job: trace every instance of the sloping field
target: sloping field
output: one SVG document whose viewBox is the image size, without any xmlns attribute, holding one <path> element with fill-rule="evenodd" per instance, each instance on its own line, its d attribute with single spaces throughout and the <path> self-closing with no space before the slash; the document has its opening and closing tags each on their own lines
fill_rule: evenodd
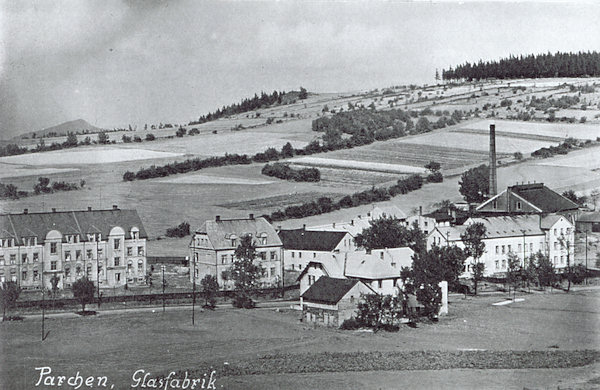
<svg viewBox="0 0 600 390">
<path fill-rule="evenodd" d="M 567 167 L 576 168 L 584 168 L 592 170 L 600 169 L 600 148 L 589 148 L 569 153 L 568 155 L 557 157 L 550 160 L 543 160 L 537 163 L 538 165 Z"/>
<path fill-rule="evenodd" d="M 180 155 L 176 153 L 162 152 L 143 149 L 133 148 L 107 147 L 109 148 L 81 148 L 19 155 L 2 157 L 0 159 L 0 163 L 7 163 L 33 165 L 58 165 L 81 164 L 100 164 L 139 160 L 175 157 Z"/>
<path fill-rule="evenodd" d="M 191 175 L 187 175 L 165 179 L 159 180 L 157 181 L 162 183 L 183 184 L 211 184 L 234 185 L 264 185 L 273 183 L 273 181 L 262 180 L 264 181 L 250 179 L 231 177 L 206 175 L 202 174 L 195 174 Z"/>
<path fill-rule="evenodd" d="M 435 132 L 397 140 L 401 143 L 427 145 L 451 148 L 463 148 L 480 151 L 489 151 L 489 136 L 481 134 L 471 134 L 444 132 Z M 542 147 L 547 147 L 553 143 L 548 142 L 496 136 L 496 149 L 498 153 L 513 153 L 515 152 L 530 153 Z"/>
<path fill-rule="evenodd" d="M 349 169 L 380 172 L 389 173 L 407 174 L 416 173 L 423 173 L 427 171 L 425 168 L 396 164 L 369 162 L 315 157 L 302 157 L 288 160 L 294 164 L 299 165 L 315 166 L 319 167 Z"/>
<path fill-rule="evenodd" d="M 285 138 L 285 135 L 275 135 L 268 132 L 241 130 L 241 131 L 213 134 L 209 134 L 168 139 L 158 142 L 150 142 L 143 145 L 146 149 L 150 150 L 174 153 L 207 156 L 221 156 L 227 153 L 232 154 L 236 153 L 241 154 L 254 154 L 263 151 L 269 147 L 274 147 L 280 150 L 288 141 L 296 148 L 300 148 L 306 145 L 308 142 Z"/>
<path fill-rule="evenodd" d="M 550 123 L 526 122 L 519 121 L 497 120 L 495 122 L 497 132 L 507 132 L 555 137 L 565 138 L 572 137 L 580 139 L 587 139 L 596 140 L 597 137 L 600 137 L 600 126 L 592 124 L 582 124 Z M 478 122 L 473 122 L 460 127 L 465 129 L 484 130 L 489 131 L 490 120 L 483 120 Z M 560 110 L 556 115 L 558 117 L 562 116 Z"/>
<path fill-rule="evenodd" d="M 306 193 L 293 193 L 268 197 L 246 200 L 238 202 L 230 202 L 217 205 L 220 207 L 232 209 L 247 210 L 266 210 L 282 208 L 287 206 L 299 204 L 314 200 L 320 197 L 329 197 L 333 199 L 341 198 L 345 194 L 334 193 L 304 192 Z"/>
<path fill-rule="evenodd" d="M 368 185 L 371 186 L 393 181 L 396 181 L 405 175 L 398 175 L 400 174 L 360 170 L 331 168 L 318 167 L 321 174 L 321 183 L 325 185 L 362 186 Z"/>
<path fill-rule="evenodd" d="M 545 135 L 528 134 L 513 132 L 496 131 L 496 136 L 498 136 L 513 138 L 526 139 L 554 143 L 559 143 L 565 139 L 562 137 L 549 136 Z M 449 130 L 452 133 L 476 134 L 489 136 L 489 130 L 462 128 Z"/>
<path fill-rule="evenodd" d="M 0 178 L 2 178 L 32 176 L 48 175 L 58 173 L 62 173 L 76 171 L 78 170 L 74 168 L 45 168 L 33 167 L 25 165 L 20 165 L 6 164 L 0 163 Z"/>
<path fill-rule="evenodd" d="M 451 169 L 487 160 L 488 156 L 487 151 L 470 150 L 459 148 L 450 148 L 437 146 L 402 143 L 399 139 L 382 142 L 377 142 L 373 144 L 348 150 L 341 150 L 327 153 L 327 156 L 341 159 L 371 162 L 377 162 L 406 165 L 421 167 L 433 160 L 439 162 L 443 169 Z"/>
</svg>

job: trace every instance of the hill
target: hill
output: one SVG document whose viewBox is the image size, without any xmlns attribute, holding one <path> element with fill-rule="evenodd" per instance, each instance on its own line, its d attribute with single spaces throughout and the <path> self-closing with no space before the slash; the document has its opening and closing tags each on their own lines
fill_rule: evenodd
<svg viewBox="0 0 600 390">
<path fill-rule="evenodd" d="M 76 120 L 70 121 L 54 126 L 37 131 L 30 132 L 20 135 L 14 138 L 36 138 L 58 136 L 65 136 L 68 132 L 73 132 L 77 134 L 97 133 L 105 130 L 94 126 L 82 119 L 78 119 Z"/>
</svg>

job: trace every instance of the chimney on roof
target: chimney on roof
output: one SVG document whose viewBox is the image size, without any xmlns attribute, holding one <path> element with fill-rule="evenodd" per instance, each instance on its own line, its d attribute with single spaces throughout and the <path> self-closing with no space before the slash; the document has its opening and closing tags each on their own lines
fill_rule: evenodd
<svg viewBox="0 0 600 390">
<path fill-rule="evenodd" d="M 496 157 L 496 153 L 495 130 L 495 124 L 490 124 L 489 157 L 489 194 L 490 198 L 497 195 L 497 180 Z"/>
<path fill-rule="evenodd" d="M 306 230 L 306 224 L 303 224 L 302 229 L 303 231 Z"/>
<path fill-rule="evenodd" d="M 350 222 L 350 225 L 353 226 L 354 226 L 354 222 L 353 218 Z"/>
<path fill-rule="evenodd" d="M 52 212 L 55 213 L 56 212 L 56 208 L 52 208 Z"/>
<path fill-rule="evenodd" d="M 113 205 L 112 208 L 114 210 L 118 210 L 118 206 L 117 205 Z"/>
<path fill-rule="evenodd" d="M 252 213 L 249 214 L 249 219 L 252 220 L 254 220 L 254 214 Z"/>
<path fill-rule="evenodd" d="M 87 209 L 88 211 L 92 211 L 92 207 L 90 206 L 88 206 Z"/>
<path fill-rule="evenodd" d="M 334 227 L 335 229 L 336 224 L 334 221 L 332 224 L 333 229 Z"/>
<path fill-rule="evenodd" d="M 282 229 L 282 225 L 277 225 L 277 231 L 281 231 Z"/>
<path fill-rule="evenodd" d="M 221 220 L 221 219 L 220 215 L 216 215 L 215 220 L 216 222 L 220 222 Z"/>
<path fill-rule="evenodd" d="M 26 207 L 23 211 L 23 214 L 28 214 L 28 210 Z"/>
</svg>

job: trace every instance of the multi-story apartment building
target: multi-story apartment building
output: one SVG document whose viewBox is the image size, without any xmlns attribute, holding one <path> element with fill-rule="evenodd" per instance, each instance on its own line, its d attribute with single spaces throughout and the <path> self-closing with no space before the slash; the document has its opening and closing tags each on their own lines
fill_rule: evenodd
<svg viewBox="0 0 600 390">
<path fill-rule="evenodd" d="M 481 223 L 485 226 L 486 230 L 484 241 L 486 247 L 483 256 L 478 260 L 485 264 L 484 276 L 502 276 L 507 272 L 509 252 L 514 254 L 521 260 L 521 265 L 525 265 L 525 260 L 539 252 L 548 256 L 558 270 L 564 269 L 567 265 L 567 252 L 571 265 L 573 265 L 574 253 L 574 227 L 565 216 L 557 214 L 547 215 L 548 216 L 530 215 L 504 216 L 480 218 L 469 218 L 464 225 L 444 227 L 436 227 L 434 231 L 429 234 L 427 241 L 428 249 L 433 245 L 455 245 L 464 248 L 461 236 L 470 224 Z M 469 258 L 465 263 L 465 272 L 462 276 L 469 276 L 473 259 Z"/>
<path fill-rule="evenodd" d="M 219 215 L 213 220 L 206 221 L 194 234 L 189 245 L 190 255 L 190 278 L 192 282 L 195 277 L 198 284 L 205 275 L 212 275 L 216 277 L 219 285 L 222 289 L 233 289 L 233 281 L 223 279 L 223 272 L 229 269 L 236 260 L 234 253 L 236 248 L 240 245 L 241 237 L 250 236 L 256 248 L 257 255 L 256 262 L 262 266 L 265 271 L 261 283 L 263 287 L 273 287 L 281 284 L 283 272 L 282 265 L 283 245 L 273 226 L 263 217 L 256 218 L 250 213 L 249 218 L 233 219 L 221 219 Z"/>
<path fill-rule="evenodd" d="M 302 229 L 279 230 L 278 234 L 283 244 L 283 250 L 284 266 L 285 270 L 300 271 L 305 268 L 308 262 L 342 252 L 350 252 L 356 250 L 353 237 L 346 231 L 315 231 Z"/>
<path fill-rule="evenodd" d="M 14 281 L 23 289 L 52 288 L 52 277 L 57 276 L 59 288 L 69 288 L 75 280 L 85 276 L 102 287 L 113 287 L 145 283 L 146 267 L 146 233 L 136 210 L 121 210 L 116 206 L 109 210 L 61 211 L 30 213 L 26 208 L 22 214 L 0 214 L 0 281 Z"/>
</svg>

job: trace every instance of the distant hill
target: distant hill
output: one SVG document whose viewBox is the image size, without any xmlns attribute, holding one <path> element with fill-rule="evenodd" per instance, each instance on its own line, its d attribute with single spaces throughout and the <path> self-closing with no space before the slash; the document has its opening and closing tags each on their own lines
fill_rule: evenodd
<svg viewBox="0 0 600 390">
<path fill-rule="evenodd" d="M 77 134 L 97 133 L 105 130 L 94 126 L 82 119 L 79 119 L 70 121 L 51 127 L 41 130 L 22 134 L 14 138 L 36 138 L 58 136 L 65 136 L 68 132 L 73 132 Z"/>
</svg>

